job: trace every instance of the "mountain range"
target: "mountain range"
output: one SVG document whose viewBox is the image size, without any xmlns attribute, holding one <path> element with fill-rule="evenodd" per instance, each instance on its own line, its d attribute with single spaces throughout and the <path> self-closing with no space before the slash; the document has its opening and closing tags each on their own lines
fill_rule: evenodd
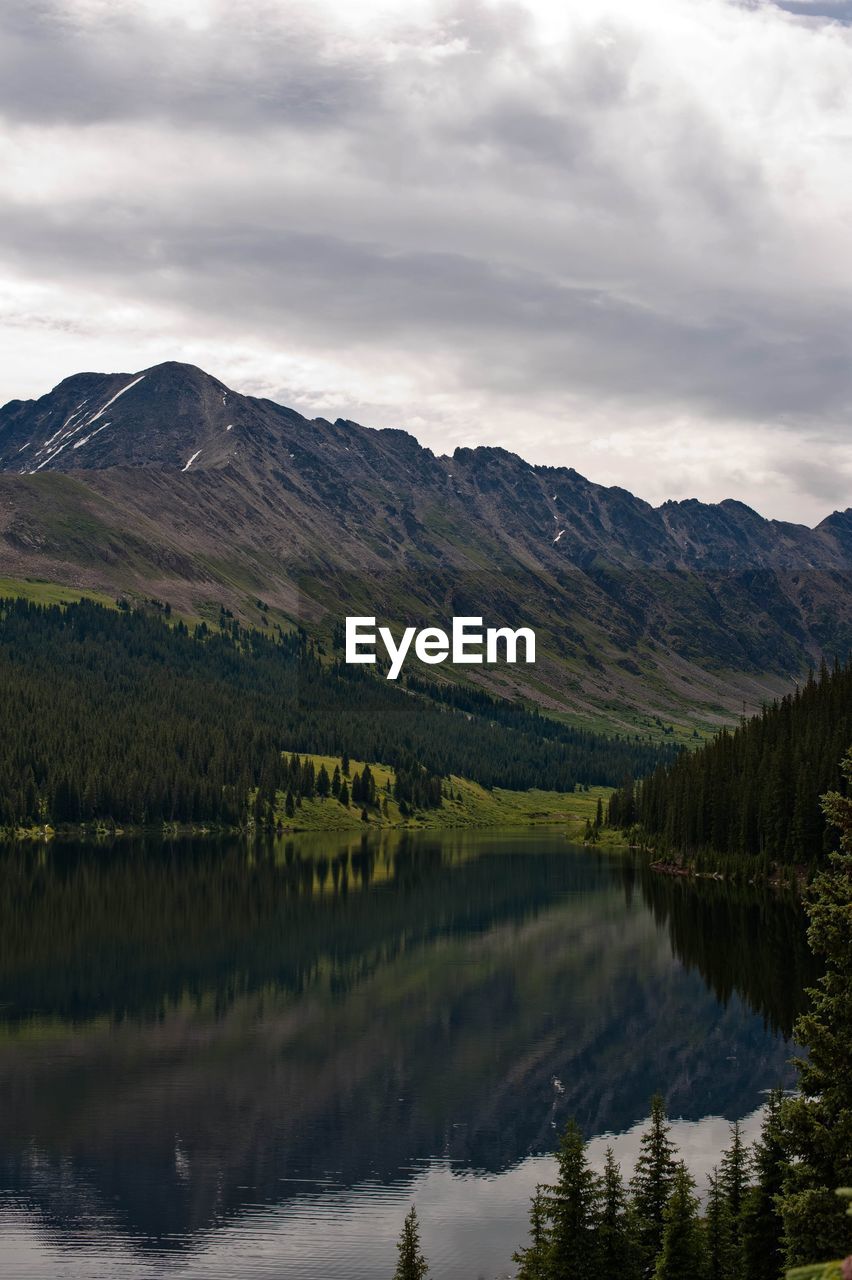
<svg viewBox="0 0 852 1280">
<path fill-rule="evenodd" d="M 332 649 L 345 614 L 370 613 L 395 626 L 438 624 L 456 614 L 482 614 L 487 625 L 532 625 L 538 633 L 537 665 L 463 670 L 496 692 L 582 723 L 644 734 L 686 736 L 727 723 L 791 686 L 809 667 L 852 648 L 852 508 L 829 515 L 815 528 L 765 519 L 741 502 L 668 501 L 657 508 L 621 488 L 596 485 L 571 468 L 534 466 L 502 448 L 457 448 L 452 456 L 437 456 L 404 430 L 368 428 L 347 420 L 309 419 L 270 400 L 241 395 L 194 366 L 169 362 L 132 374 L 74 374 L 38 400 L 12 401 L 0 409 L 0 585 L 5 593 L 36 593 L 45 583 L 134 603 L 167 602 L 177 614 L 214 623 L 228 615 L 264 628 L 300 623 Z M 424 669 L 430 678 L 459 679 L 460 671 Z"/>
</svg>

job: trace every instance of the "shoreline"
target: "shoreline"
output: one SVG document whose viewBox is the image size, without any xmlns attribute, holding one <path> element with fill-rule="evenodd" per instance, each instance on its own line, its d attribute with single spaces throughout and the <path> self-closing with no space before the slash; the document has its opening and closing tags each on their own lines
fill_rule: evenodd
<svg viewBox="0 0 852 1280">
<path fill-rule="evenodd" d="M 563 815 L 550 818 L 541 817 L 524 820 L 462 820 L 444 822 L 413 820 L 397 822 L 345 822 L 320 826 L 305 824 L 286 824 L 272 828 L 218 826 L 214 824 L 162 824 L 146 825 L 118 824 L 109 827 L 95 824 L 80 824 L 72 826 L 0 829 L 0 842 L 11 844 L 47 844 L 66 841 L 104 842 L 145 838 L 173 839 L 192 838 L 243 838 L 249 840 L 310 835 L 350 835 L 392 832 L 423 832 L 509 830 L 518 831 L 549 830 L 563 833 L 571 843 L 604 851 L 627 850 L 633 846 L 616 839 L 592 842 L 582 839 L 586 819 L 579 815 Z"/>
<path fill-rule="evenodd" d="M 649 869 L 659 874 L 681 879 L 710 880 L 726 883 L 737 882 L 740 878 L 739 874 L 717 870 L 698 871 L 693 864 L 685 864 L 670 860 L 659 859 L 648 863 Z M 809 883 L 808 869 L 800 864 L 791 864 L 788 870 L 793 872 L 794 883 L 782 876 L 781 869 L 777 866 L 773 866 L 768 875 L 750 875 L 745 878 L 745 884 L 765 886 L 781 890 L 792 890 L 800 893 Z M 743 870 L 747 869 L 747 863 L 743 863 Z"/>
</svg>

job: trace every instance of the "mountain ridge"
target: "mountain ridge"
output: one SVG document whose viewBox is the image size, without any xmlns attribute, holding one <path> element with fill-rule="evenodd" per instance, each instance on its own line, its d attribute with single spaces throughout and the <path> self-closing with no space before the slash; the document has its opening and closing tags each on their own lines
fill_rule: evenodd
<svg viewBox="0 0 852 1280">
<path fill-rule="evenodd" d="M 622 495 L 634 503 L 660 515 L 670 511 L 698 510 L 736 512 L 772 527 L 815 532 L 838 517 L 845 518 L 852 530 L 852 507 L 831 512 L 814 526 L 767 517 L 739 499 L 729 497 L 714 503 L 695 498 L 667 499 L 656 506 L 620 485 L 609 486 L 590 480 L 572 466 L 566 467 L 531 462 L 501 445 L 457 446 L 452 454 L 436 454 L 427 446 L 421 445 L 416 436 L 400 427 L 369 427 L 349 419 L 338 418 L 333 421 L 320 417 L 312 419 L 267 397 L 259 397 L 237 392 L 199 367 L 185 362 L 167 361 L 134 372 L 102 373 L 90 371 L 69 375 L 41 397 L 27 400 L 14 399 L 0 407 L 0 446 L 5 446 L 0 456 L 0 470 L 11 470 L 14 459 L 8 446 L 15 442 L 10 432 L 8 443 L 2 438 L 15 414 L 37 409 L 56 400 L 57 396 L 101 387 L 108 393 L 117 390 L 123 394 L 152 375 L 157 378 L 178 373 L 182 379 L 196 381 L 213 392 L 238 403 L 259 406 L 295 422 L 320 425 L 328 428 L 366 432 L 405 443 L 413 452 L 422 453 L 440 464 L 449 465 L 493 458 L 516 464 L 537 474 L 561 476 L 611 495 Z M 100 416 L 113 401 L 111 397 L 93 416 Z M 82 469 L 89 469 L 81 458 Z"/>
<path fill-rule="evenodd" d="M 341 614 L 368 611 L 396 623 L 426 623 L 466 611 L 539 627 L 541 659 L 534 671 L 484 671 L 473 676 L 504 696 L 525 698 L 556 714 L 649 732 L 668 719 L 684 729 L 712 727 L 786 689 L 809 665 L 852 648 L 852 510 L 830 513 L 815 528 L 767 519 L 734 498 L 710 505 L 691 498 L 654 506 L 620 487 L 597 485 L 572 468 L 535 465 L 499 446 L 458 447 L 451 456 L 434 454 L 401 428 L 369 428 L 345 419 L 311 419 L 265 398 L 244 396 L 195 366 L 168 361 L 133 374 L 77 373 L 37 400 L 10 402 L 0 410 L 0 573 L 11 580 L 35 577 L 141 600 L 155 596 L 190 614 L 215 621 L 221 606 L 254 625 L 303 623 L 328 639 Z"/>
</svg>

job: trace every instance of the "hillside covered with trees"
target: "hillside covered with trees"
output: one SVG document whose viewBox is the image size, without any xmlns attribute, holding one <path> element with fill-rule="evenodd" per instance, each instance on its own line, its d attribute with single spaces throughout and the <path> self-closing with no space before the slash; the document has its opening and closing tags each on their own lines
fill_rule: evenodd
<svg viewBox="0 0 852 1280">
<path fill-rule="evenodd" d="M 608 824 L 624 829 L 638 828 L 641 837 L 658 850 L 681 857 L 755 859 L 764 871 L 777 864 L 816 864 L 836 843 L 835 835 L 825 824 L 818 796 L 841 784 L 840 762 L 852 736 L 852 663 L 813 673 L 803 686 L 732 731 L 725 729 L 703 747 L 660 766 L 641 783 L 624 785 L 610 797 Z"/>
<path fill-rule="evenodd" d="M 324 783 L 303 760 L 297 767 L 282 749 L 384 761 L 396 769 L 401 800 L 413 807 L 439 803 L 439 779 L 453 772 L 491 786 L 571 791 L 577 784 L 610 785 L 626 772 L 647 770 L 672 754 L 672 749 L 640 741 L 594 735 L 478 693 L 458 691 L 450 702 L 408 686 L 398 688 L 319 652 L 301 631 L 266 636 L 223 618 L 224 629 L 194 628 L 140 611 L 116 611 L 85 601 L 64 608 L 6 599 L 0 607 L 0 828 L 107 820 L 140 826 L 174 822 L 243 826 L 250 816 L 261 822 L 274 813 L 279 795 L 311 795 Z"/>
</svg>

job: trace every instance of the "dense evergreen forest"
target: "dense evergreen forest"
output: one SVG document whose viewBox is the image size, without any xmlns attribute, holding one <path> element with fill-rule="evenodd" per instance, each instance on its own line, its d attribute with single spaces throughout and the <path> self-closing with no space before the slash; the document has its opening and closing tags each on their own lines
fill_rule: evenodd
<svg viewBox="0 0 852 1280">
<path fill-rule="evenodd" d="M 383 761 L 397 770 L 399 799 L 416 808 L 440 803 L 439 778 L 455 772 L 489 786 L 572 790 L 576 784 L 610 784 L 627 773 L 647 771 L 673 755 L 670 748 L 573 729 L 475 692 L 447 701 L 423 688 L 398 688 L 320 653 L 302 631 L 269 637 L 228 622 L 222 631 L 199 625 L 195 630 L 140 611 L 115 611 L 86 601 L 62 608 L 6 599 L 0 611 L 0 828 L 48 822 L 57 824 L 107 820 L 136 825 L 199 821 L 241 827 L 249 817 L 268 821 L 278 797 L 289 790 L 295 798 L 325 783 L 282 755 L 282 749 Z"/>
<path fill-rule="evenodd" d="M 812 674 L 805 685 L 732 731 L 722 730 L 710 744 L 660 767 L 640 784 L 624 786 L 610 797 L 608 824 L 625 829 L 639 826 L 641 837 L 662 851 L 689 857 L 708 855 L 757 858 L 767 871 L 772 864 L 814 863 L 834 846 L 834 836 L 823 819 L 818 796 L 840 784 L 840 762 L 852 736 L 852 664 Z"/>
</svg>

